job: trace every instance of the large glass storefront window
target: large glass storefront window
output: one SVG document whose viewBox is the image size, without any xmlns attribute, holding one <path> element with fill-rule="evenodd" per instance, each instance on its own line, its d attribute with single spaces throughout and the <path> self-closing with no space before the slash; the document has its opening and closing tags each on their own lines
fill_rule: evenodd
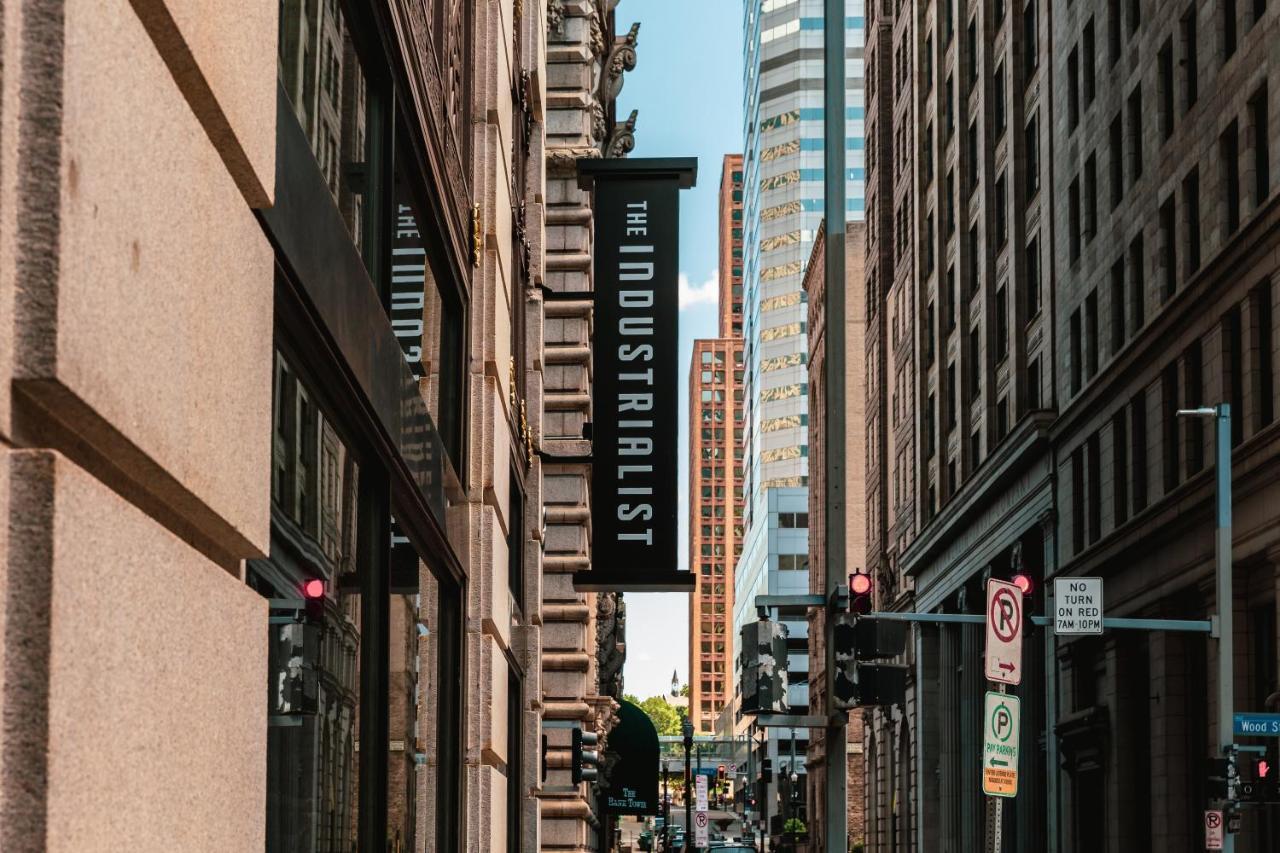
<svg viewBox="0 0 1280 853">
<path fill-rule="evenodd" d="M 278 164 L 301 199 L 302 239 L 282 240 L 280 293 L 304 294 L 299 307 L 348 303 L 308 298 L 346 287 L 373 287 L 415 382 L 390 390 L 403 396 L 393 459 L 376 433 L 395 419 L 370 420 L 368 410 L 354 399 L 329 341 L 312 340 L 312 326 L 278 315 L 273 412 L 271 555 L 249 565 L 248 583 L 272 601 L 270 626 L 267 851 L 286 853 L 337 853 L 460 849 L 462 799 L 463 587 L 444 566 L 456 566 L 443 534 L 447 472 L 463 470 L 467 293 L 457 263 L 448 261 L 440 191 L 422 174 L 423 128 L 397 109 L 396 64 L 377 35 L 377 7 L 337 0 L 280 0 L 279 77 L 288 104 L 279 117 L 282 145 L 303 155 Z M 448 4 L 458 14 L 434 34 L 455 52 L 463 50 L 469 18 L 464 4 Z M 392 505 L 393 482 L 403 489 L 404 467 L 418 493 L 407 507 Z M 333 263 L 320 273 L 297 258 L 315 246 Z M 364 379 L 375 384 L 401 378 L 381 365 Z M 386 334 L 379 317 L 358 320 L 372 338 Z M 463 79 L 451 74 L 449 85 L 457 104 L 465 104 Z M 410 543 L 410 531 L 417 542 L 435 543 L 430 554 Z M 328 209 L 321 179 L 343 224 Z M 306 158 L 299 129 L 319 171 Z"/>
<path fill-rule="evenodd" d="M 379 509 L 361 475 L 362 464 L 307 382 L 282 353 L 276 353 L 273 416 L 272 541 L 270 559 L 250 562 L 247 582 L 270 601 L 268 681 L 267 851 L 348 852 L 357 848 L 359 793 L 359 724 L 362 694 L 360 659 L 363 630 L 362 579 L 373 556 L 366 518 Z"/>
<path fill-rule="evenodd" d="M 458 850 L 461 777 L 462 620 L 460 590 L 404 537 L 388 535 L 389 493 L 374 464 L 360 456 L 315 390 L 317 383 L 296 369 L 297 360 L 277 351 L 274 388 L 272 539 L 270 558 L 249 563 L 248 584 L 271 601 L 268 662 L 267 851 L 271 853 L 350 853 L 363 848 L 360 833 L 362 811 L 380 821 L 383 810 L 388 851 L 420 850 L 424 831 L 438 850 Z M 383 741 L 386 760 L 362 759 L 361 741 L 370 732 Z M 427 814 L 418 814 L 419 790 L 434 801 Z M 366 714 L 376 725 L 361 725 Z"/>
</svg>

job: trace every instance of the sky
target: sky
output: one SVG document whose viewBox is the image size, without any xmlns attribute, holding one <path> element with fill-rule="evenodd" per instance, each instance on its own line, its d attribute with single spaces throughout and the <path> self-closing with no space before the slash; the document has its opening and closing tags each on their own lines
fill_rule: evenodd
<svg viewBox="0 0 1280 853">
<path fill-rule="evenodd" d="M 697 186 L 681 193 L 680 250 L 679 385 L 673 390 L 679 401 L 679 569 L 688 569 L 688 375 L 693 339 L 717 336 L 718 186 L 723 155 L 742 150 L 741 0 L 622 0 L 616 11 L 618 32 L 626 32 L 633 21 L 640 21 L 637 67 L 626 75 L 617 110 L 619 120 L 638 110 L 635 147 L 629 157 L 698 157 Z M 625 691 L 643 698 L 669 692 L 673 669 L 682 684 L 688 681 L 688 594 L 627 593 Z"/>
</svg>

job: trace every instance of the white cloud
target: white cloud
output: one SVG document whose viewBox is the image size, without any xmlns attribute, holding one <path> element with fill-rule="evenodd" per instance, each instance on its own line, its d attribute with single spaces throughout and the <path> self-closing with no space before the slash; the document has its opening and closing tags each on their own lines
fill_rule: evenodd
<svg viewBox="0 0 1280 853">
<path fill-rule="evenodd" d="M 687 274 L 679 273 L 678 280 L 679 308 L 683 310 L 696 304 L 717 304 L 719 293 L 718 275 L 714 270 L 709 278 L 701 284 L 694 286 L 690 284 Z"/>
</svg>

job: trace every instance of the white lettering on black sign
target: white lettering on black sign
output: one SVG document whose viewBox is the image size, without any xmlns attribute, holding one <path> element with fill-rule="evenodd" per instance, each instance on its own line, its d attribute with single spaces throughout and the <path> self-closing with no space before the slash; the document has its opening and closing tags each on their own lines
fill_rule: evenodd
<svg viewBox="0 0 1280 853">
<path fill-rule="evenodd" d="M 651 365 L 654 357 L 654 246 L 648 243 L 636 242 L 619 245 L 618 279 L 621 285 L 618 291 L 618 360 L 627 366 L 618 376 L 615 410 L 617 418 L 616 451 L 621 464 L 617 465 L 617 494 L 621 497 L 615 513 L 620 524 L 616 529 L 616 538 L 620 543 L 637 542 L 653 545 L 654 489 L 650 482 L 653 472 L 654 436 L 654 371 Z M 646 239 L 648 234 L 648 205 L 646 201 L 627 203 L 625 235 L 629 238 Z"/>
</svg>

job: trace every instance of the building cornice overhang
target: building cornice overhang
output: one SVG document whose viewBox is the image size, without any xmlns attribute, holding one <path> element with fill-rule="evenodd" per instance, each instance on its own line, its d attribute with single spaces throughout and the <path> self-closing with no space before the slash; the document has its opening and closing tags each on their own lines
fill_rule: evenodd
<svg viewBox="0 0 1280 853">
<path fill-rule="evenodd" d="M 1032 468 L 1035 463 L 1043 460 L 1049 449 L 1048 430 L 1055 416 L 1051 410 L 1038 410 L 1027 414 L 980 468 L 976 476 L 963 485 L 958 495 L 924 527 L 920 534 L 900 557 L 900 566 L 905 576 L 918 576 L 930 569 L 936 569 L 933 563 L 961 532 L 970 527 L 983 512 L 991 508 L 1004 494 L 1006 487 Z M 963 573 L 965 577 L 985 564 L 975 562 Z M 928 591 L 919 585 L 916 595 L 922 600 L 928 597 Z M 1033 489 L 1028 496 L 1035 494 Z"/>
</svg>

